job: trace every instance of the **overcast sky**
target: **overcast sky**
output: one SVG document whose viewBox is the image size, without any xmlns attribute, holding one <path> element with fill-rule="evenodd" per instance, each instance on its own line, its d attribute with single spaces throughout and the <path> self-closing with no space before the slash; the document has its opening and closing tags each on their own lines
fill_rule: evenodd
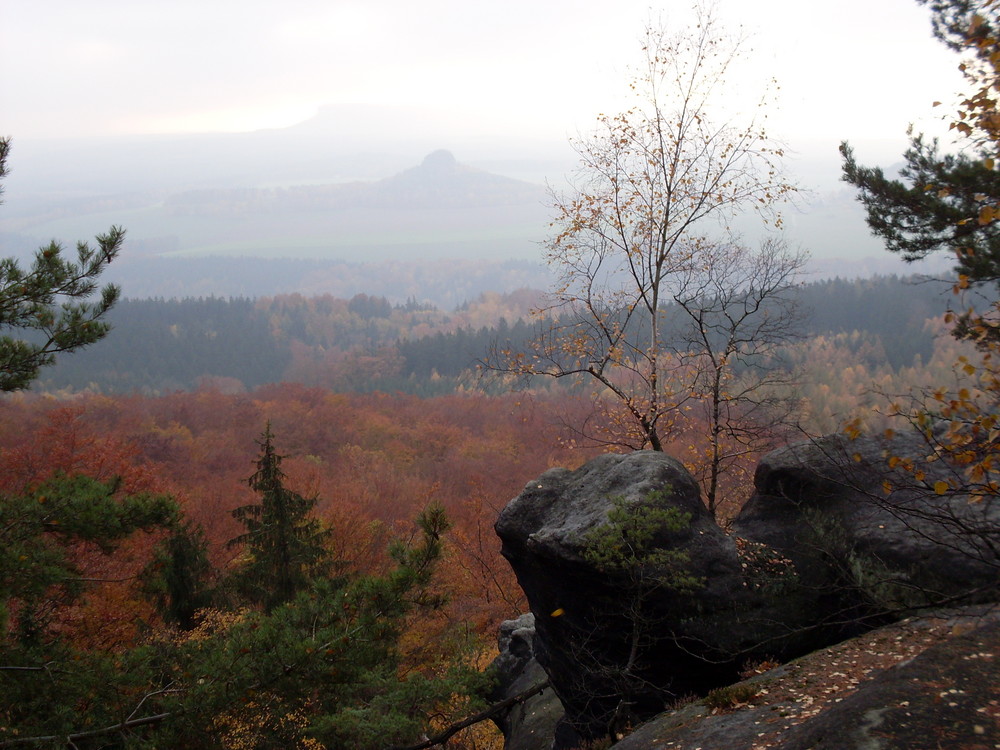
<svg viewBox="0 0 1000 750">
<path fill-rule="evenodd" d="M 507 0 L 501 3 L 469 0 L 93 0 L 0 0 L 0 133 L 25 138 L 107 134 L 250 130 L 288 125 L 308 118 L 323 104 L 363 103 L 418 106 L 431 112 L 445 130 L 562 139 L 589 126 L 598 111 L 614 111 L 638 51 L 638 38 L 651 10 L 680 26 L 689 15 L 689 0 L 615 0 Z M 782 86 L 781 107 L 772 117 L 776 132 L 794 148 L 812 141 L 887 139 L 901 145 L 908 122 L 932 116 L 931 102 L 948 99 L 959 87 L 956 57 L 931 38 L 928 11 L 911 0 L 840 0 L 836 3 L 801 0 L 719 0 L 717 14 L 730 26 L 742 25 L 751 34 L 757 62 L 744 71 L 748 87 L 773 74 Z"/>
</svg>

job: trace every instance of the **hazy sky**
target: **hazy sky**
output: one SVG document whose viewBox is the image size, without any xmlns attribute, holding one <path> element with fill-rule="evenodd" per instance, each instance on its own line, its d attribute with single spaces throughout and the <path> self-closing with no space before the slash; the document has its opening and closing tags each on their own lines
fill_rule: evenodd
<svg viewBox="0 0 1000 750">
<path fill-rule="evenodd" d="M 616 110 L 650 9 L 678 25 L 689 15 L 689 0 L 506 0 L 502 3 L 465 0 L 241 0 L 0 0 L 0 133 L 25 138 L 81 135 L 254 129 L 287 125 L 306 119 L 324 104 L 362 103 L 416 105 L 431 111 L 444 132 L 524 135 L 550 140 L 588 128 L 597 112 Z M 717 14 L 730 26 L 742 25 L 751 35 L 757 62 L 743 71 L 748 87 L 773 74 L 782 85 L 781 108 L 772 118 L 776 132 L 795 148 L 810 141 L 891 139 L 898 154 L 908 122 L 933 115 L 931 101 L 948 99 L 958 89 L 957 58 L 931 37 L 928 12 L 912 0 L 719 0 Z"/>
</svg>

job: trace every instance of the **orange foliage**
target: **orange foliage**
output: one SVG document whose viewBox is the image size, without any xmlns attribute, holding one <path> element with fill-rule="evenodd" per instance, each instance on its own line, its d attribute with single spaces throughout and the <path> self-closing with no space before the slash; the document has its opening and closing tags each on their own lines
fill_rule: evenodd
<svg viewBox="0 0 1000 750">
<path fill-rule="evenodd" d="M 239 532 L 230 510 L 253 500 L 246 483 L 257 449 L 254 439 L 269 419 L 293 490 L 318 498 L 317 514 L 332 530 L 332 544 L 339 558 L 356 571 L 376 571 L 386 566 L 385 545 L 433 499 L 443 503 L 454 526 L 438 579 L 452 602 L 442 617 L 492 635 L 499 620 L 518 614 L 525 605 L 491 528 L 498 512 L 530 479 L 554 465 L 579 465 L 589 454 L 561 443 L 558 415 L 567 410 L 569 396 L 527 399 L 523 396 L 467 394 L 425 399 L 401 394 L 343 394 L 292 384 L 266 386 L 251 394 L 228 394 L 210 389 L 153 398 L 81 396 L 69 403 L 27 395 L 0 401 L 0 427 L 18 425 L 0 435 L 0 491 L 14 492 L 60 471 L 109 479 L 119 477 L 127 491 L 167 491 L 177 496 L 188 516 L 204 527 L 214 564 L 225 567 L 234 553 L 224 544 Z M 108 622 L 134 623 L 138 614 L 128 583 L 135 576 L 153 540 L 140 536 L 112 563 L 83 549 L 88 576 L 124 581 L 102 584 L 90 601 Z M 112 637 L 127 641 L 131 625 L 121 625 Z M 80 639 L 91 643 L 97 635 L 80 631 Z"/>
</svg>

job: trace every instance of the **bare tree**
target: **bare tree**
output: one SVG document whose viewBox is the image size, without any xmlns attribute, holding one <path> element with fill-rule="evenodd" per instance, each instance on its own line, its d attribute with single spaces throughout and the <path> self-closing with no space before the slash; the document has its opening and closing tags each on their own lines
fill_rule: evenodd
<svg viewBox="0 0 1000 750">
<path fill-rule="evenodd" d="M 796 405 L 787 393 L 793 373 L 780 361 L 781 349 L 796 337 L 800 313 L 797 298 L 798 279 L 806 256 L 791 250 L 781 241 L 768 238 L 756 251 L 738 243 L 707 246 L 696 253 L 696 261 L 673 276 L 668 287 L 674 313 L 663 344 L 680 366 L 688 404 L 699 413 L 699 422 L 707 427 L 705 458 L 694 469 L 703 486 L 710 513 L 718 515 L 720 477 L 731 462 L 770 447 Z"/>
<path fill-rule="evenodd" d="M 730 225 L 735 216 L 757 215 L 766 226 L 781 227 L 777 207 L 795 188 L 781 174 L 782 149 L 764 130 L 767 91 L 744 121 L 726 120 L 727 75 L 742 56 L 742 39 L 727 37 L 708 10 L 699 10 L 696 25 L 677 37 L 668 36 L 662 28 L 650 27 L 645 34 L 644 67 L 630 84 L 638 104 L 621 114 L 599 117 L 596 133 L 575 143 L 581 162 L 569 193 L 553 195 L 556 233 L 548 242 L 547 259 L 557 272 L 559 282 L 539 315 L 538 336 L 521 352 L 496 347 L 485 359 L 486 368 L 508 374 L 576 379 L 593 384 L 599 404 L 608 409 L 601 434 L 587 435 L 610 445 L 662 450 L 684 403 L 693 397 L 691 381 L 683 373 L 695 360 L 669 340 L 673 316 L 685 315 L 676 300 L 709 300 L 696 291 L 701 269 L 737 246 Z M 738 316 L 736 347 L 744 347 L 742 339 L 765 314 L 767 297 L 787 292 L 786 283 L 801 264 L 801 256 L 779 252 L 780 243 L 771 243 L 758 254 L 768 267 L 745 263 L 737 275 L 715 274 L 708 283 L 733 285 L 716 291 L 733 303 L 742 294 L 748 303 L 745 315 Z M 715 361 L 725 373 L 735 358 L 731 351 Z M 722 411 L 721 380 L 716 404 Z M 782 280 L 775 286 L 769 285 L 775 274 Z"/>
</svg>

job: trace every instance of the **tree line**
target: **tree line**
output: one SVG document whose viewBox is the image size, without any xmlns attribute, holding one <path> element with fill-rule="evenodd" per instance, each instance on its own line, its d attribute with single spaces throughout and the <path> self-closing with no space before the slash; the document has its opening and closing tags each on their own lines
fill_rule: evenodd
<svg viewBox="0 0 1000 750">
<path fill-rule="evenodd" d="M 348 299 L 291 295 L 257 299 L 206 297 L 178 299 L 123 299 L 105 317 L 115 334 L 43 371 L 35 389 L 50 391 L 94 389 L 106 393 L 158 393 L 193 389 L 206 379 L 226 379 L 245 389 L 286 380 L 317 384 L 338 366 L 363 368 L 362 356 L 377 357 L 380 368 L 360 379 L 335 378 L 330 384 L 341 390 L 381 390 L 431 394 L 452 390 L 463 374 L 468 375 L 495 341 L 520 345 L 532 336 L 536 324 L 527 316 L 514 317 L 525 310 L 525 304 L 504 307 L 502 295 L 448 313 L 412 300 L 394 305 L 385 298 L 360 294 Z M 806 283 L 795 292 L 804 314 L 799 331 L 805 337 L 860 333 L 877 342 L 888 366 L 896 369 L 913 365 L 917 356 L 926 363 L 933 349 L 933 337 L 924 322 L 941 311 L 937 299 L 951 289 L 948 284 L 911 277 L 890 276 L 865 279 L 835 279 Z M 473 324 L 489 318 L 489 324 Z"/>
</svg>

